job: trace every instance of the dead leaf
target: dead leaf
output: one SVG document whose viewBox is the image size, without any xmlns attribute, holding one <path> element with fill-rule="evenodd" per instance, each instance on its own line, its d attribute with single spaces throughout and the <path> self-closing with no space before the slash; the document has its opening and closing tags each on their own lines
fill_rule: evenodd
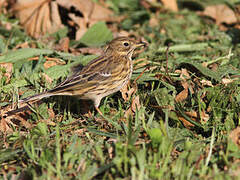
<svg viewBox="0 0 240 180">
<path fill-rule="evenodd" d="M 231 83 L 235 80 L 232 79 L 224 78 L 221 80 L 224 85 L 226 85 Z"/>
<path fill-rule="evenodd" d="M 136 112 L 137 108 L 139 110 L 141 106 L 139 98 L 139 96 L 135 96 L 135 98 L 134 96 L 131 103 L 131 107 L 129 107 L 129 109 L 125 111 L 124 116 L 126 118 L 128 118 L 130 116 L 134 116 L 132 115 Z"/>
<path fill-rule="evenodd" d="M 110 10 L 96 3 L 91 0 L 56 0 L 57 3 L 61 6 L 69 10 L 74 7 L 76 11 L 77 11 L 81 12 L 82 16 L 78 16 L 77 14 L 71 13 L 70 12 L 69 16 L 73 22 L 77 25 L 76 40 L 79 40 L 82 36 L 87 30 L 90 27 L 94 24 L 99 21 L 111 21 L 113 20 L 111 16 L 113 15 L 113 12 Z"/>
<path fill-rule="evenodd" d="M 206 7 L 203 13 L 200 14 L 207 16 L 208 16 L 216 20 L 216 24 L 219 25 L 222 23 L 230 24 L 237 23 L 237 19 L 233 10 L 231 9 L 226 5 L 222 4 L 217 4 L 219 5 L 214 5 Z"/>
<path fill-rule="evenodd" d="M 125 101 L 125 102 L 130 100 L 131 96 L 136 92 L 135 88 L 132 88 L 128 89 L 129 84 L 126 84 L 120 91 L 122 95 L 122 97 Z"/>
<path fill-rule="evenodd" d="M 188 96 L 188 89 L 186 89 L 182 90 L 177 96 L 176 94 L 175 101 L 177 102 L 181 102 L 185 100 Z"/>
<path fill-rule="evenodd" d="M 181 122 L 182 120 L 183 125 L 188 128 L 194 127 L 195 126 L 184 118 L 185 117 L 179 116 L 178 118 Z"/>
<path fill-rule="evenodd" d="M 6 77 L 7 78 L 6 81 L 7 84 L 10 80 L 12 73 L 13 68 L 13 64 L 11 63 L 0 63 L 0 69 L 5 69 L 5 71 L 3 74 L 1 70 L 0 72 L 0 80 L 2 77 L 2 75 Z"/>
<path fill-rule="evenodd" d="M 186 115 L 194 121 L 198 122 L 197 121 L 197 119 L 198 115 L 196 111 L 193 111 L 189 112 L 185 112 L 185 116 Z M 189 127 L 187 128 L 194 127 L 194 124 L 191 123 L 183 117 L 181 116 L 177 117 L 183 122 L 184 126 Z"/>
<path fill-rule="evenodd" d="M 29 42 L 26 41 L 26 42 L 16 45 L 16 47 L 12 49 L 15 49 L 13 50 L 18 49 L 25 48 L 29 48 Z"/>
<path fill-rule="evenodd" d="M 137 95 L 137 96 L 133 98 L 131 106 L 132 111 L 135 112 L 136 112 L 137 108 L 139 110 L 141 106 L 140 104 L 139 95 Z"/>
<path fill-rule="evenodd" d="M 204 86 L 206 86 L 213 87 L 212 82 L 208 80 L 203 79 L 203 80 L 200 81 L 200 83 Z"/>
<path fill-rule="evenodd" d="M 69 48 L 70 39 L 67 37 L 65 37 L 61 39 L 58 45 L 56 45 L 55 49 L 59 51 L 61 51 L 68 52 Z"/>
<path fill-rule="evenodd" d="M 201 117 L 200 115 L 201 121 L 202 122 L 206 123 L 209 119 L 209 114 L 206 113 L 205 110 L 202 110 L 201 113 Z"/>
<path fill-rule="evenodd" d="M 184 81 L 181 81 L 181 84 L 184 89 L 178 94 L 176 95 L 175 100 L 177 102 L 181 102 L 187 98 L 188 96 L 189 89 L 189 85 L 187 81 L 185 80 L 190 79 L 190 76 L 186 69 L 181 69 L 180 73 L 181 71 L 180 78 Z"/>
<path fill-rule="evenodd" d="M 14 132 L 13 127 L 15 127 L 14 129 L 18 126 L 23 126 L 28 129 L 32 127 L 32 125 L 23 118 L 25 116 L 20 113 L 15 114 L 10 116 L 6 113 L 12 110 L 11 106 L 4 107 L 6 108 L 0 110 L 0 132 L 2 132 L 4 134 L 10 134 Z"/>
<path fill-rule="evenodd" d="M 155 15 L 152 15 L 149 21 L 150 28 L 151 27 L 155 27 L 159 25 L 159 21 Z"/>
<path fill-rule="evenodd" d="M 186 80 L 191 78 L 191 77 L 188 72 L 187 69 L 183 68 L 182 67 L 180 77 L 182 80 Z"/>
<path fill-rule="evenodd" d="M 59 29 L 63 27 L 58 10 L 58 7 L 57 2 L 50 0 L 37 0 L 39 1 L 31 0 L 17 0 L 17 3 L 13 6 L 12 10 L 14 11 L 16 16 L 19 18 L 20 22 L 24 27 L 27 33 L 32 36 L 36 38 L 37 38 L 47 33 L 53 33 L 57 31 Z"/>
<path fill-rule="evenodd" d="M 171 10 L 175 12 L 178 12 L 178 8 L 176 0 L 161 0 L 163 4 L 165 7 L 166 8 Z"/>
<path fill-rule="evenodd" d="M 229 137 L 240 149 L 240 128 L 238 125 L 238 127 L 230 132 Z"/>
</svg>

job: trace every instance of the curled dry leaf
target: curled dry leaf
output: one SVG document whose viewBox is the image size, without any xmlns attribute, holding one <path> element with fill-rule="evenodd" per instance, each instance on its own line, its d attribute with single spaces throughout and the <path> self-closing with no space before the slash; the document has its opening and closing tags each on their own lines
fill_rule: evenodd
<svg viewBox="0 0 240 180">
<path fill-rule="evenodd" d="M 16 127 L 14 129 L 18 127 L 19 126 L 23 126 L 28 129 L 32 128 L 32 125 L 24 118 L 24 114 L 18 113 L 15 114 L 10 116 L 7 115 L 7 112 L 11 111 L 13 109 L 9 106 L 5 108 L 0 110 L 0 132 L 2 132 L 4 134 L 13 133 L 14 131 L 12 127 Z"/>
<path fill-rule="evenodd" d="M 163 4 L 166 8 L 171 10 L 175 12 L 178 12 L 178 8 L 176 0 L 161 0 Z"/>
<path fill-rule="evenodd" d="M 186 89 L 182 90 L 177 96 L 176 94 L 175 101 L 177 102 L 181 102 L 185 100 L 187 98 L 188 94 L 188 89 Z"/>
<path fill-rule="evenodd" d="M 194 124 L 193 124 L 185 119 L 184 117 L 180 116 L 178 117 L 181 122 L 182 120 L 182 124 L 183 123 L 185 127 L 189 128 L 194 127 Z M 196 111 L 191 111 L 193 112 L 185 112 L 185 116 L 186 115 L 194 121 L 198 121 L 197 120 L 198 115 Z"/>
<path fill-rule="evenodd" d="M 187 69 L 183 68 L 182 68 L 180 72 L 180 77 L 182 80 L 186 80 L 191 78 L 191 77 L 188 72 Z M 179 73 L 179 70 L 178 71 Z"/>
<path fill-rule="evenodd" d="M 139 110 L 141 106 L 140 103 L 139 97 L 137 94 L 137 96 L 133 98 L 131 106 L 132 111 L 135 112 L 136 112 L 137 108 Z"/>
<path fill-rule="evenodd" d="M 185 100 L 188 96 L 189 89 L 189 85 L 187 81 L 185 80 L 190 79 L 190 76 L 188 72 L 187 73 L 187 69 L 183 68 L 184 69 L 178 70 L 175 72 L 180 73 L 180 78 L 182 79 L 181 84 L 184 89 L 178 94 L 176 95 L 175 100 L 177 102 L 181 102 Z"/>
<path fill-rule="evenodd" d="M 12 130 L 11 126 L 9 126 L 9 118 L 5 118 L 0 116 L 1 117 L 0 124 L 0 132 L 4 134 L 11 133 L 13 132 L 13 128 Z M 3 114 L 4 116 L 4 113 L 0 111 L 2 116 Z"/>
<path fill-rule="evenodd" d="M 47 33 L 53 33 L 57 31 L 58 29 L 63 27 L 58 10 L 58 7 L 56 2 L 51 0 L 17 0 L 17 1 L 12 10 L 14 11 L 16 16 L 19 18 L 20 22 L 24 27 L 27 33 L 32 36 L 36 38 L 37 38 Z"/>
<path fill-rule="evenodd" d="M 131 107 L 129 107 L 129 109 L 125 111 L 124 116 L 124 117 L 128 118 L 128 117 L 133 115 L 136 111 L 138 109 L 139 110 L 141 106 L 139 98 L 139 96 L 134 96 L 136 97 L 133 97 L 131 105 Z"/>
<path fill-rule="evenodd" d="M 200 83 L 204 86 L 206 86 L 213 87 L 212 82 L 208 80 L 203 79 L 203 80 L 200 81 Z"/>
<path fill-rule="evenodd" d="M 61 39 L 58 45 L 56 45 L 55 49 L 59 51 L 61 51 L 68 52 L 69 48 L 70 39 L 67 37 L 65 37 Z"/>
<path fill-rule="evenodd" d="M 129 100 L 130 100 L 130 98 L 132 94 L 134 91 L 134 90 L 132 87 L 129 91 L 128 89 L 129 83 L 127 83 L 120 91 L 122 95 L 122 97 L 125 101 L 125 102 Z"/>
<path fill-rule="evenodd" d="M 237 128 L 230 132 L 229 137 L 240 149 L 240 127 L 237 127 Z"/>
<path fill-rule="evenodd" d="M 224 78 L 221 80 L 224 85 L 226 85 L 231 83 L 235 80 L 232 79 Z"/>
<path fill-rule="evenodd" d="M 192 120 L 196 122 L 200 122 L 205 123 L 209 120 L 209 116 L 203 109 L 200 113 L 195 111 L 187 112 L 185 112 L 185 116 L 186 115 Z M 189 127 L 187 128 L 194 127 L 194 124 L 193 124 L 185 119 L 185 118 L 180 115 L 178 118 L 183 122 L 184 126 Z"/>
<path fill-rule="evenodd" d="M 155 27 L 159 25 L 159 21 L 155 15 L 152 15 L 149 21 L 150 28 L 151 27 Z"/>
<path fill-rule="evenodd" d="M 217 4 L 219 5 L 214 5 L 206 7 L 202 15 L 208 16 L 216 20 L 216 24 L 219 25 L 222 23 L 231 24 L 238 22 L 235 14 L 233 10 L 231 9 L 226 5 L 222 4 Z"/>
<path fill-rule="evenodd" d="M 89 27 L 99 21 L 112 21 L 111 15 L 112 16 L 113 15 L 112 11 L 96 3 L 91 0 L 56 0 L 57 3 L 61 6 L 69 10 L 74 7 L 76 11 L 77 11 L 81 12 L 82 16 L 78 16 L 77 14 L 71 13 L 70 12 L 69 16 L 73 22 L 77 25 L 76 40 L 79 40 Z"/>
<path fill-rule="evenodd" d="M 1 80 L 2 76 L 4 76 L 8 79 L 6 79 L 6 83 L 8 83 L 10 80 L 12 73 L 13 68 L 13 64 L 11 63 L 0 63 L 0 78 Z M 5 72 L 1 70 L 4 69 L 5 69 Z"/>
</svg>

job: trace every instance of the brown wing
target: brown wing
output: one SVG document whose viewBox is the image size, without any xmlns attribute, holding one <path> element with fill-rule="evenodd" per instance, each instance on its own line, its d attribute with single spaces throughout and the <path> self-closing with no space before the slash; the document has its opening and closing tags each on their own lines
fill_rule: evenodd
<svg viewBox="0 0 240 180">
<path fill-rule="evenodd" d="M 65 81 L 53 89 L 47 92 L 57 94 L 65 92 L 71 92 L 75 95 L 74 90 L 79 95 L 83 94 L 88 91 L 95 89 L 103 82 L 108 81 L 112 78 L 112 74 L 117 68 L 117 64 L 114 60 L 114 57 L 111 56 L 106 58 L 105 56 L 101 56 L 93 60 L 82 69 L 82 70 L 74 72 L 72 76 L 68 77 Z"/>
</svg>

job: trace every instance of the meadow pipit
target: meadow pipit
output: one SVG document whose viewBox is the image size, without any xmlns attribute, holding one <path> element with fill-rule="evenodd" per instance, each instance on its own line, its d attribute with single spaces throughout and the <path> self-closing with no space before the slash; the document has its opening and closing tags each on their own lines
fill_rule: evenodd
<svg viewBox="0 0 240 180">
<path fill-rule="evenodd" d="M 19 101 L 20 103 L 35 100 L 41 99 L 47 97 L 59 95 L 65 95 L 76 96 L 82 99 L 88 99 L 92 100 L 97 111 L 102 115 L 102 114 L 98 107 L 102 98 L 107 96 L 118 91 L 128 82 L 131 77 L 133 69 L 132 56 L 135 49 L 142 46 L 147 44 L 143 42 L 137 42 L 126 37 L 118 37 L 111 41 L 107 46 L 105 50 L 101 56 L 95 59 L 88 63 L 85 67 L 80 70 L 79 68 L 74 68 L 73 74 L 64 81 L 54 88 L 45 92 L 23 99 Z"/>
</svg>

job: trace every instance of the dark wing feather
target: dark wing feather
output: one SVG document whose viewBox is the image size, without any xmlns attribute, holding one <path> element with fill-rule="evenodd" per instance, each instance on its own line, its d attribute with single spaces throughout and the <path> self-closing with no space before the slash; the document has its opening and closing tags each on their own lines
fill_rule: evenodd
<svg viewBox="0 0 240 180">
<path fill-rule="evenodd" d="M 73 91 L 77 90 L 86 89 L 96 88 L 99 83 L 108 79 L 111 78 L 110 74 L 116 63 L 113 63 L 113 57 L 107 57 L 103 55 L 93 60 L 83 68 L 80 71 L 76 71 L 69 77 L 63 82 L 53 89 L 48 91 L 50 93 L 56 93 L 56 94 L 67 91 Z M 83 93 L 86 91 L 82 92 Z"/>
</svg>

